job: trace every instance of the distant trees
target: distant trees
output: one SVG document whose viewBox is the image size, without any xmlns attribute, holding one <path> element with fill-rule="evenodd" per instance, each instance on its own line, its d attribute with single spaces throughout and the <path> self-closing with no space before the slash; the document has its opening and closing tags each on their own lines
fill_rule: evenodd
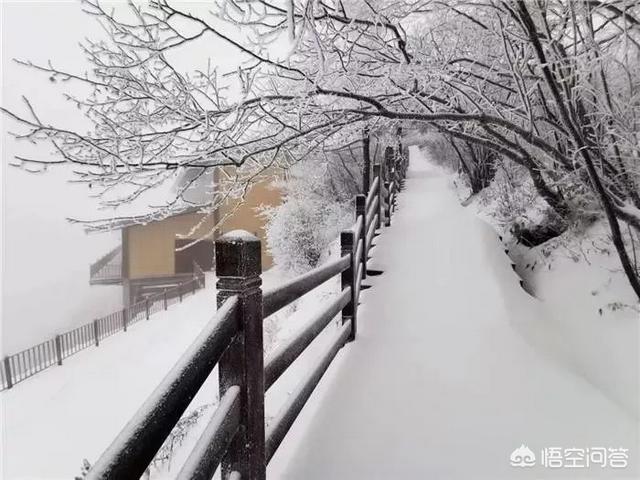
<svg viewBox="0 0 640 480">
<path fill-rule="evenodd" d="M 496 159 L 515 163 L 527 172 L 538 195 L 561 218 L 569 222 L 587 210 L 599 210 L 609 224 L 612 238 L 628 280 L 640 298 L 637 267 L 629 257 L 626 242 L 640 233 L 638 90 L 640 7 L 631 1 L 492 0 L 473 2 L 458 0 L 370 1 L 212 1 L 208 12 L 193 11 L 178 2 L 161 0 L 144 7 L 131 5 L 127 11 L 107 11 L 99 3 L 85 2 L 86 9 L 103 23 L 110 39 L 85 43 L 84 50 L 94 69 L 87 75 L 60 71 L 52 65 L 31 65 L 54 78 L 78 81 L 89 87 L 91 94 L 69 99 L 85 112 L 93 127 L 90 133 L 71 132 L 48 124 L 29 103 L 24 112 L 6 112 L 27 127 L 26 138 L 50 141 L 59 152 L 61 161 L 81 166 L 83 179 L 108 187 L 125 182 L 134 187 L 126 200 L 160 181 L 171 170 L 186 166 L 205 170 L 223 165 L 243 166 L 237 181 L 248 181 L 256 171 L 278 162 L 286 167 L 314 153 L 350 142 L 366 124 L 372 131 L 428 125 L 454 142 L 475 191 L 490 181 Z M 238 51 L 239 65 L 231 72 L 222 72 L 207 64 L 184 73 L 173 59 L 181 50 L 221 42 Z M 620 221 L 629 227 L 624 235 Z"/>
<path fill-rule="evenodd" d="M 280 186 L 283 192 L 283 202 L 280 206 L 268 209 L 264 213 L 269 219 L 267 230 L 267 240 L 276 264 L 289 273 L 301 273 L 317 266 L 326 256 L 332 243 L 338 238 L 341 230 L 353 223 L 354 206 L 353 201 L 354 196 L 361 191 L 361 165 L 353 161 L 359 157 L 360 144 L 356 144 L 354 149 L 348 148 L 320 156 L 316 154 L 292 167 L 289 176 Z"/>
</svg>

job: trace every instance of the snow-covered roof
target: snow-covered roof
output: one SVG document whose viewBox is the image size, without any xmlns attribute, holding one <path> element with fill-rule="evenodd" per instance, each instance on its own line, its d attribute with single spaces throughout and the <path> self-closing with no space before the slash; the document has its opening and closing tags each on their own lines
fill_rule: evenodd
<svg viewBox="0 0 640 480">
<path fill-rule="evenodd" d="M 159 184 L 141 194 L 130 201 L 104 211 L 108 211 L 109 215 L 100 215 L 98 222 L 104 222 L 109 224 L 109 229 L 118 229 L 133 225 L 159 221 L 172 216 L 196 212 L 212 200 L 215 188 L 213 169 L 204 170 L 200 168 L 183 168 L 178 170 Z M 126 196 L 125 186 L 119 191 L 111 191 L 109 197 Z"/>
</svg>

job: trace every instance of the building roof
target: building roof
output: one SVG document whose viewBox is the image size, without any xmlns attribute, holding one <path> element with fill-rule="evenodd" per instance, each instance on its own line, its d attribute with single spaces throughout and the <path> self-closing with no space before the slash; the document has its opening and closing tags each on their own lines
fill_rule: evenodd
<svg viewBox="0 0 640 480">
<path fill-rule="evenodd" d="M 107 210 L 111 213 L 91 222 L 90 230 L 96 228 L 114 230 L 124 228 L 129 226 L 161 221 L 166 218 L 200 211 L 212 200 L 215 189 L 214 176 L 214 170 L 191 167 L 176 170 L 175 174 L 167 178 L 161 183 L 149 189 L 132 200 Z M 120 191 L 110 191 L 110 198 L 121 198 L 128 195 L 124 186 Z"/>
</svg>

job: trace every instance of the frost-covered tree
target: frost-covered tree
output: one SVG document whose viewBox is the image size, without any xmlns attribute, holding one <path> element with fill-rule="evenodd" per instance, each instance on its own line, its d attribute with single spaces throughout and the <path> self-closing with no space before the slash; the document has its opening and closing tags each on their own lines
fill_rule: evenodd
<svg viewBox="0 0 640 480">
<path fill-rule="evenodd" d="M 85 74 L 62 71 L 54 65 L 29 65 L 54 79 L 82 83 L 90 93 L 69 97 L 86 115 L 92 127 L 88 133 L 68 131 L 40 118 L 36 107 L 27 102 L 24 112 L 5 112 L 27 128 L 23 138 L 49 141 L 60 156 L 58 161 L 75 164 L 83 179 L 109 190 L 113 185 L 130 184 L 131 192 L 117 201 L 125 202 L 163 179 L 170 171 L 187 166 L 204 171 L 224 165 L 240 167 L 238 178 L 227 187 L 233 195 L 242 195 L 242 185 L 258 171 L 275 163 L 289 166 L 310 156 L 311 152 L 330 150 L 358 138 L 365 125 L 373 131 L 392 131 L 400 123 L 408 129 L 429 126 L 466 148 L 465 165 L 472 176 L 481 177 L 497 156 L 525 171 L 538 196 L 561 218 L 571 221 L 585 205 L 594 206 L 606 220 L 623 269 L 640 299 L 638 272 L 627 251 L 621 221 L 637 234 L 640 230 L 638 111 L 638 70 L 640 7 L 629 1 L 495 0 L 331 1 L 214 0 L 204 12 L 173 1 L 159 0 L 146 5 L 129 4 L 128 9 L 107 10 L 97 2 L 85 1 L 86 10 L 102 22 L 108 35 L 105 40 L 85 42 L 84 50 L 93 68 Z M 206 63 L 185 71 L 177 66 L 176 55 L 199 44 L 235 49 L 239 64 L 225 73 Z M 20 158 L 32 164 L 40 159 Z"/>
<path fill-rule="evenodd" d="M 358 181 L 360 177 L 359 171 L 350 164 L 345 163 L 343 156 L 349 154 L 343 151 L 325 155 L 321 158 L 312 157 L 299 163 L 291 169 L 290 175 L 281 185 L 284 197 L 283 203 L 279 206 L 268 209 L 264 213 L 269 219 L 267 230 L 268 247 L 274 257 L 276 264 L 289 273 L 301 273 L 314 267 L 326 256 L 331 245 L 339 235 L 339 232 L 353 222 L 353 198 L 360 188 Z"/>
</svg>

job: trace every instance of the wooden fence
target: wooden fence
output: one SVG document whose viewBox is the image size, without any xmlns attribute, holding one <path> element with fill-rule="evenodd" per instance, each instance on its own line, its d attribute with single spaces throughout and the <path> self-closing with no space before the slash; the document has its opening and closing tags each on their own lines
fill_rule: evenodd
<svg viewBox="0 0 640 480">
<path fill-rule="evenodd" d="M 12 388 L 16 384 L 54 365 L 62 365 L 64 359 L 93 345 L 98 346 L 102 340 L 121 331 L 127 331 L 129 326 L 142 320 L 148 320 L 152 314 L 167 309 L 168 306 L 181 301 L 186 296 L 205 286 L 205 279 L 204 272 L 195 264 L 194 278 L 172 288 L 148 297 L 127 307 L 71 330 L 58 335 L 51 339 L 12 355 L 4 357 L 0 369 L 0 390 Z"/>
<path fill-rule="evenodd" d="M 389 225 L 395 208 L 395 197 L 405 177 L 407 165 L 406 151 L 400 146 L 375 167 L 369 185 L 364 181 L 364 194 L 356 197 L 356 220 L 352 227 L 340 233 L 341 256 L 284 284 L 261 292 L 261 244 L 257 238 L 244 231 L 230 232 L 215 241 L 218 311 L 156 389 L 89 471 L 87 479 L 107 479 L 140 478 L 214 367 L 219 366 L 220 404 L 176 477 L 180 479 L 210 479 L 221 464 L 222 479 L 264 480 L 268 464 L 322 376 L 342 346 L 356 339 L 358 319 L 358 302 L 373 240 L 381 225 Z M 263 320 L 330 279 L 340 275 L 342 292 L 324 305 L 292 339 L 263 358 Z M 265 426 L 264 407 L 265 393 L 338 313 L 342 316 L 341 326 L 311 372 L 290 395 L 275 418 Z M 365 175 L 370 167 L 365 159 Z"/>
</svg>

